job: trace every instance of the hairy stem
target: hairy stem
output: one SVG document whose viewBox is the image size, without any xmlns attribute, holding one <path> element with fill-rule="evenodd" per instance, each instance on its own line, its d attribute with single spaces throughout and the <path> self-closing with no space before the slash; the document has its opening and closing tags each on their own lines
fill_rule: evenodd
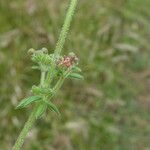
<svg viewBox="0 0 150 150">
<path fill-rule="evenodd" d="M 41 71 L 41 76 L 40 85 L 43 86 L 44 86 L 45 77 L 46 73 L 45 71 Z"/>
<path fill-rule="evenodd" d="M 55 66 L 54 65 L 53 63 L 51 66 L 51 67 L 47 73 L 47 76 L 45 80 L 47 82 L 45 83 L 47 87 L 50 87 L 51 81 L 52 83 L 53 78 L 54 74 L 53 76 L 54 72 L 53 71 Z"/>
<path fill-rule="evenodd" d="M 50 99 L 55 96 L 58 91 L 61 87 L 66 77 L 70 72 L 70 69 L 68 69 L 64 74 L 64 75 L 60 77 L 60 78 L 57 82 L 53 89 L 53 94 L 50 98 Z"/>
<path fill-rule="evenodd" d="M 33 125 L 36 119 L 36 113 L 38 109 L 39 106 L 36 106 L 34 110 L 32 112 L 24 126 L 21 132 L 20 133 L 20 134 L 17 140 L 16 140 L 15 144 L 12 149 L 13 150 L 20 150 L 24 142 L 26 136 L 28 132 L 29 132 Z M 41 71 L 41 75 L 40 84 L 42 86 L 44 86 L 45 76 L 45 72 L 43 71 Z"/>
<path fill-rule="evenodd" d="M 67 34 L 69 30 L 73 15 L 74 15 L 74 12 L 77 4 L 77 0 L 71 0 L 71 2 L 69 8 L 67 12 L 65 21 L 63 26 L 57 43 L 56 46 L 54 53 L 54 54 L 56 57 L 60 55 L 61 50 L 62 50 L 65 43 L 65 42 L 67 35 Z M 34 123 L 36 120 L 36 111 L 38 110 L 38 106 L 36 106 L 34 110 L 32 112 L 24 126 L 24 127 L 21 132 L 16 142 L 15 143 L 15 144 L 12 149 L 13 150 L 20 150 L 24 142 L 26 136 L 29 131 L 32 127 Z M 45 80 L 45 77 L 46 73 L 42 71 L 41 70 L 41 74 L 40 85 L 43 86 L 44 86 L 45 82 L 46 81 L 48 85 L 50 83 L 48 82 L 50 77 L 48 76 L 48 80 Z M 56 84 L 54 88 L 54 92 L 55 91 L 53 96 L 55 95 L 61 86 L 64 80 L 63 76 Z M 51 75 L 52 74 L 48 72 L 48 75 Z"/>
<path fill-rule="evenodd" d="M 71 2 L 67 13 L 65 21 L 60 34 L 58 41 L 56 45 L 55 52 L 54 51 L 55 55 L 55 56 L 59 56 L 59 53 L 60 55 L 62 49 L 63 49 L 67 35 L 69 30 L 72 19 L 75 11 L 76 5 L 77 7 L 77 1 L 79 0 L 71 0 Z"/>
<path fill-rule="evenodd" d="M 12 149 L 13 150 L 20 150 L 24 142 L 26 136 L 28 132 L 29 132 L 33 125 L 36 120 L 36 113 L 38 109 L 39 106 L 36 106 L 34 110 L 32 112 L 24 126 L 24 127 L 21 132 L 15 144 Z M 54 93 L 50 99 L 55 95 L 60 88 L 64 80 L 64 77 L 61 77 L 56 84 L 54 88 Z M 41 72 L 41 86 L 44 85 L 45 76 L 45 72 Z"/>
<path fill-rule="evenodd" d="M 36 119 L 35 115 L 37 108 L 35 108 L 29 117 L 27 122 L 25 123 L 24 127 L 21 132 L 17 140 L 16 141 L 15 145 L 13 146 L 12 150 L 20 150 L 24 142 L 26 136 L 29 131 L 32 127 Z"/>
</svg>

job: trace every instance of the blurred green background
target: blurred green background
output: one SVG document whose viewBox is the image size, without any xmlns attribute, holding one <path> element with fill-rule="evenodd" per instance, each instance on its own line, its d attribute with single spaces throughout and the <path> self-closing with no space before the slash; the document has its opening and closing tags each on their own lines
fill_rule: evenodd
<svg viewBox="0 0 150 150">
<path fill-rule="evenodd" d="M 63 87 L 54 101 L 61 111 L 62 116 L 58 117 L 52 112 L 47 112 L 45 117 L 37 121 L 34 127 L 29 134 L 22 149 L 27 150 L 150 150 L 150 59 L 149 43 L 150 37 L 150 0 L 79 0 L 77 12 L 73 22 L 69 36 L 66 42 L 63 54 L 73 51 L 78 55 L 85 79 L 84 81 L 74 81 L 70 80 L 66 81 Z M 36 49 L 47 47 L 49 52 L 53 52 L 64 18 L 67 6 L 68 0 L 9 0 L 0 0 L 0 150 L 10 150 L 29 115 L 33 107 L 21 110 L 15 110 L 15 107 L 21 99 L 29 95 L 32 84 L 38 84 L 39 80 L 39 72 L 31 69 L 32 63 L 29 56 L 27 54 L 27 50 L 32 47 Z"/>
</svg>

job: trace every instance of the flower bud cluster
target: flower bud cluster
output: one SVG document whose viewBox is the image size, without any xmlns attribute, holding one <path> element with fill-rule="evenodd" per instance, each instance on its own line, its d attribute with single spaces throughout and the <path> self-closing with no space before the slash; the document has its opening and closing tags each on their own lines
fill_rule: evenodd
<svg viewBox="0 0 150 150">
<path fill-rule="evenodd" d="M 53 55 L 49 55 L 48 52 L 49 51 L 45 48 L 43 48 L 40 50 L 29 49 L 28 53 L 31 54 L 32 58 L 31 56 L 31 60 L 39 65 L 40 69 L 44 71 L 48 71 L 53 62 Z"/>
</svg>

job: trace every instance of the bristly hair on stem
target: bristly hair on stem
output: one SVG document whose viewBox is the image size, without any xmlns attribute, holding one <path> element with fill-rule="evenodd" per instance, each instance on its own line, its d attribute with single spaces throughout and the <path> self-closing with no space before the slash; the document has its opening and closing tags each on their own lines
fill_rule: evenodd
<svg viewBox="0 0 150 150">
<path fill-rule="evenodd" d="M 13 147 L 12 150 L 20 150 L 24 142 L 26 136 L 36 120 L 37 119 L 43 116 L 43 115 L 47 109 L 51 110 L 57 113 L 57 114 L 61 114 L 60 113 L 56 105 L 51 102 L 51 99 L 56 95 L 58 91 L 61 87 L 63 83 L 66 78 L 70 78 L 83 79 L 83 76 L 78 73 L 82 71 L 81 70 L 78 66 L 78 59 L 75 54 L 71 52 L 66 56 L 62 56 L 60 55 L 64 45 L 70 26 L 75 10 L 77 3 L 78 0 L 71 0 L 62 29 L 55 49 L 53 54 L 48 54 L 48 50 L 45 48 L 40 49 L 42 50 L 37 50 L 31 49 L 27 52 L 31 55 L 31 60 L 37 65 L 32 67 L 33 69 L 37 69 L 41 71 L 41 77 L 39 85 L 33 85 L 31 90 L 33 95 L 33 96 L 26 98 L 21 101 L 17 107 L 17 109 L 20 108 L 24 108 L 32 104 L 33 106 L 33 110 L 27 121 L 24 126 Z"/>
<path fill-rule="evenodd" d="M 61 51 L 62 50 L 65 43 L 66 38 L 70 27 L 73 16 L 77 5 L 78 0 L 72 0 L 70 4 L 70 6 L 66 15 L 66 18 L 60 34 L 58 41 L 56 45 L 55 51 L 54 52 L 55 56 L 56 56 L 60 55 Z"/>
</svg>

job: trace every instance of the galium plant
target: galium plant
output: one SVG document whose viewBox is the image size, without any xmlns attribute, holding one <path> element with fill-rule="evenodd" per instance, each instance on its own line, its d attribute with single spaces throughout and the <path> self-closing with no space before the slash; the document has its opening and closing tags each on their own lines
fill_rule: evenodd
<svg viewBox="0 0 150 150">
<path fill-rule="evenodd" d="M 66 78 L 72 78 L 83 79 L 83 76 L 79 74 L 81 70 L 78 66 L 78 59 L 76 55 L 72 52 L 65 56 L 61 56 L 61 51 L 63 48 L 70 26 L 75 10 L 77 4 L 77 0 L 71 0 L 68 11 L 67 12 L 65 21 L 63 26 L 55 49 L 53 54 L 48 54 L 48 50 L 45 48 L 40 49 L 42 50 L 29 49 L 28 53 L 31 55 L 31 59 L 36 65 L 31 68 L 36 69 L 37 69 L 41 71 L 41 77 L 39 85 L 33 85 L 31 90 L 33 95 L 33 96 L 26 98 L 21 101 L 17 107 L 17 109 L 24 108 L 32 104 L 33 110 L 27 121 L 24 126 L 17 140 L 12 149 L 13 150 L 20 150 L 24 142 L 26 136 L 36 120 L 37 119 L 43 116 L 43 115 L 47 109 L 51 110 L 55 112 L 59 115 L 60 113 L 57 107 L 54 103 L 51 102 L 51 100 L 57 93 Z"/>
</svg>

